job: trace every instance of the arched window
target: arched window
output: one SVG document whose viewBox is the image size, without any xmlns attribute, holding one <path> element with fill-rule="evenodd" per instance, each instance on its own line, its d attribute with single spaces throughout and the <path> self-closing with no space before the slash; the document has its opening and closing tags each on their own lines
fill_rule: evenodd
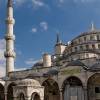
<svg viewBox="0 0 100 100">
<path fill-rule="evenodd" d="M 97 40 L 100 40 L 100 38 L 98 34 L 97 36 Z"/>
<path fill-rule="evenodd" d="M 89 45 L 86 45 L 86 50 L 89 50 Z"/>
<path fill-rule="evenodd" d="M 76 52 L 78 50 L 76 46 L 75 49 Z"/>
<path fill-rule="evenodd" d="M 93 43 L 92 45 L 92 49 L 95 49 L 95 45 Z"/>
<path fill-rule="evenodd" d="M 84 41 L 86 41 L 86 37 L 84 37 Z"/>
<path fill-rule="evenodd" d="M 83 50 L 83 46 L 80 46 L 80 50 Z"/>
<path fill-rule="evenodd" d="M 94 36 L 92 34 L 90 37 L 90 40 L 94 40 Z"/>
<path fill-rule="evenodd" d="M 100 44 L 98 44 L 98 49 L 100 49 Z"/>
</svg>

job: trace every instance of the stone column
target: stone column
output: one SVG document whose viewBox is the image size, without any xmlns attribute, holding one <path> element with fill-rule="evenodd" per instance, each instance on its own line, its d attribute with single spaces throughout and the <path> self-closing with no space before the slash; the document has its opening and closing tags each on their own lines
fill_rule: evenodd
<svg viewBox="0 0 100 100">
<path fill-rule="evenodd" d="M 83 86 L 84 94 L 84 100 L 88 100 L 87 90 L 87 86 Z"/>
<path fill-rule="evenodd" d="M 63 100 L 63 93 L 61 88 L 60 91 L 60 100 Z"/>
<path fill-rule="evenodd" d="M 7 87 L 5 83 L 5 91 L 4 92 L 5 96 L 5 100 L 7 100 Z"/>
<path fill-rule="evenodd" d="M 26 97 L 25 100 L 31 100 L 31 97 Z"/>
<path fill-rule="evenodd" d="M 40 100 L 44 100 L 44 97 L 42 96 L 41 95 Z"/>
</svg>

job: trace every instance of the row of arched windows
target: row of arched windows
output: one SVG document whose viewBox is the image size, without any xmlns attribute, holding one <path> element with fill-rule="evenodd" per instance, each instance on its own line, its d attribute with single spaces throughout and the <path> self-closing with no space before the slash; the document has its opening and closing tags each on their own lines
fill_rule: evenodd
<svg viewBox="0 0 100 100">
<path fill-rule="evenodd" d="M 85 50 L 93 50 L 100 49 L 100 44 L 87 44 L 83 45 L 80 45 L 73 47 L 70 48 L 68 52 L 71 53 L 71 52 L 75 52 Z"/>
<path fill-rule="evenodd" d="M 100 39 L 100 35 L 98 34 L 96 35 L 87 35 L 82 37 L 78 37 L 80 38 L 74 40 L 73 43 L 75 45 L 83 43 L 90 41 L 95 41 L 93 40 L 99 41 Z"/>
</svg>

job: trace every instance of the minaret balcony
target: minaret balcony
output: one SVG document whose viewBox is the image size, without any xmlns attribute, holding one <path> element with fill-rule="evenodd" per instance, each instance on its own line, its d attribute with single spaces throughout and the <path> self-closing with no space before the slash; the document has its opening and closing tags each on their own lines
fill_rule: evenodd
<svg viewBox="0 0 100 100">
<path fill-rule="evenodd" d="M 6 34 L 5 36 L 5 40 L 15 40 L 15 35 Z"/>
<path fill-rule="evenodd" d="M 6 20 L 6 24 L 13 24 L 14 26 L 15 22 L 15 19 L 13 18 L 8 17 Z"/>
<path fill-rule="evenodd" d="M 12 50 L 8 50 L 10 51 L 5 51 L 4 54 L 5 57 L 11 57 L 15 58 L 16 57 L 16 53 Z"/>
</svg>

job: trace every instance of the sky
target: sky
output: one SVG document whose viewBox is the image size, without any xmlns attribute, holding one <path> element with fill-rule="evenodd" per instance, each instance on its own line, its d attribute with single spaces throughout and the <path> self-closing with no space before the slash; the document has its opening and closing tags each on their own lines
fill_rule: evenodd
<svg viewBox="0 0 100 100">
<path fill-rule="evenodd" d="M 59 33 L 60 33 L 60 38 L 62 41 L 62 42 L 66 43 L 83 32 L 89 31 L 91 27 L 91 22 L 93 22 L 94 23 L 96 28 L 99 29 L 100 27 L 100 0 L 13 0 L 14 8 L 14 17 L 16 22 L 14 28 L 14 33 L 16 37 L 15 44 L 16 57 L 15 62 L 15 70 L 23 69 L 28 68 L 28 69 L 32 67 L 34 63 L 35 63 L 41 59 L 43 54 L 43 53 L 47 52 L 51 54 L 54 54 L 54 46 L 56 42 L 56 34 Z M 6 8 L 7 0 L 0 0 L 0 76 L 4 75 L 5 73 L 5 59 L 3 55 L 3 54 L 5 50 L 5 43 L 4 36 L 6 32 L 6 27 L 5 23 L 6 15 L 7 6 Z"/>
</svg>

